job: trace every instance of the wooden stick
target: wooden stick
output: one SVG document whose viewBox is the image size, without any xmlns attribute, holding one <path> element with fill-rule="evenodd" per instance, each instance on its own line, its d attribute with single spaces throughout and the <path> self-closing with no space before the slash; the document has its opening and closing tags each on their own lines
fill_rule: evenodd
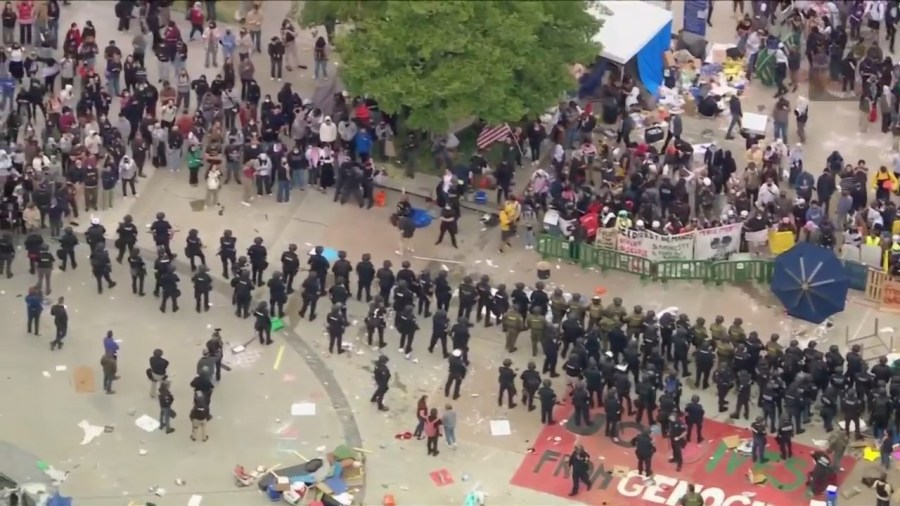
<svg viewBox="0 0 900 506">
<path fill-rule="evenodd" d="M 373 453 L 373 451 L 371 451 L 361 448 L 357 448 L 355 447 L 351 449 L 362 453 L 369 454 Z"/>
</svg>

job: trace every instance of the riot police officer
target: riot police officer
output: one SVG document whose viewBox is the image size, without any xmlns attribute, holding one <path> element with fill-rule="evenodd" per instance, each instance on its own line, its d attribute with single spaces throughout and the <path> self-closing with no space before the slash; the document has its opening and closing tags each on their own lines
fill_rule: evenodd
<svg viewBox="0 0 900 506">
<path fill-rule="evenodd" d="M 447 346 L 447 336 L 449 329 L 449 319 L 444 309 L 437 309 L 432 317 L 432 333 L 428 349 L 429 353 L 433 353 L 434 348 L 439 341 L 442 349 L 442 354 L 445 359 L 449 357 Z"/>
<path fill-rule="evenodd" d="M 486 275 L 482 275 L 479 282 L 475 285 L 476 297 L 476 323 L 480 323 L 482 319 L 482 314 L 486 318 L 485 325 L 486 328 L 491 326 L 491 314 L 492 310 L 491 306 L 492 292 L 492 288 L 489 277 Z"/>
<path fill-rule="evenodd" d="M 838 401 L 839 396 L 838 391 L 833 385 L 828 385 L 823 392 L 821 399 L 820 415 L 823 421 L 823 425 L 826 432 L 830 433 L 834 430 L 833 421 L 837 415 Z"/>
<path fill-rule="evenodd" d="M 223 233 L 219 240 L 220 247 L 219 248 L 218 255 L 222 263 L 222 270 L 224 279 L 229 279 L 229 274 L 232 269 L 229 269 L 229 263 L 233 269 L 237 261 L 236 248 L 237 239 L 233 235 L 231 230 L 226 229 Z"/>
<path fill-rule="evenodd" d="M 166 252 L 164 248 L 157 248 L 157 258 L 154 263 L 155 284 L 154 289 L 154 296 L 159 298 L 161 287 L 161 279 L 162 275 L 169 271 L 172 259 Z"/>
<path fill-rule="evenodd" d="M 263 279 L 264 273 L 268 266 L 267 257 L 267 249 L 263 244 L 263 239 L 260 237 L 255 237 L 252 245 L 248 247 L 247 254 L 251 267 L 251 281 L 254 285 L 262 287 L 265 284 Z"/>
<path fill-rule="evenodd" d="M 373 337 L 376 331 L 378 332 L 378 349 L 383 348 L 387 345 L 384 340 L 384 330 L 386 326 L 385 316 L 386 310 L 378 295 L 377 299 L 370 304 L 369 311 L 365 319 L 365 323 L 367 335 L 367 344 L 373 347 Z"/>
<path fill-rule="evenodd" d="M 334 283 L 328 291 L 330 299 L 333 305 L 340 305 L 342 315 L 346 320 L 347 316 L 347 309 L 346 305 L 351 295 L 346 286 L 346 280 L 342 277 L 339 276 L 334 278 Z"/>
<path fill-rule="evenodd" d="M 841 409 L 844 419 L 844 423 L 845 433 L 849 436 L 850 426 L 853 422 L 855 436 L 857 440 L 861 440 L 862 436 L 860 430 L 859 421 L 862 413 L 862 409 L 860 401 L 857 397 L 855 390 L 848 390 L 845 394 L 841 404 Z"/>
<path fill-rule="evenodd" d="M 705 411 L 700 401 L 699 396 L 695 395 L 691 397 L 691 402 L 685 406 L 685 413 L 686 431 L 685 440 L 690 443 L 692 431 L 696 426 L 697 442 L 698 444 L 703 442 L 704 440 L 702 433 L 703 423 L 705 415 Z"/>
<path fill-rule="evenodd" d="M 582 372 L 585 380 L 585 386 L 587 390 L 591 406 L 602 406 L 603 402 L 603 394 L 604 378 L 602 373 L 596 360 L 590 357 L 587 368 Z"/>
<path fill-rule="evenodd" d="M 734 385 L 734 376 L 727 364 L 721 362 L 713 377 L 713 381 L 716 385 L 717 389 L 718 409 L 720 413 L 728 411 L 728 402 L 727 396 Z"/>
<path fill-rule="evenodd" d="M 635 387 L 637 398 L 636 400 L 637 412 L 635 420 L 638 424 L 642 423 L 643 415 L 646 411 L 647 415 L 648 425 L 652 425 L 654 418 L 654 412 L 656 408 L 656 386 L 653 381 L 646 374 Z"/>
<path fill-rule="evenodd" d="M 403 309 L 398 316 L 396 327 L 400 335 L 400 347 L 398 351 L 410 358 L 413 349 L 412 346 L 415 334 L 419 327 L 417 323 L 413 305 L 409 304 Z"/>
<path fill-rule="evenodd" d="M 459 350 L 461 354 L 461 358 L 464 364 L 468 367 L 469 363 L 468 354 L 469 348 L 468 344 L 471 336 L 469 329 L 471 325 L 466 317 L 459 317 L 456 324 L 454 324 L 450 331 L 451 341 L 454 350 Z"/>
<path fill-rule="evenodd" d="M 580 426 L 583 424 L 590 426 L 592 423 L 590 416 L 590 397 L 583 383 L 576 379 L 572 391 L 572 405 L 574 410 L 573 419 L 575 426 Z"/>
<path fill-rule="evenodd" d="M 557 397 L 552 387 L 551 379 L 543 379 L 541 388 L 538 391 L 538 397 L 540 402 L 541 416 L 541 423 L 548 425 L 555 425 L 555 421 L 553 418 L 553 409 L 556 404 Z"/>
<path fill-rule="evenodd" d="M 279 318 L 284 318 L 285 314 L 284 309 L 284 305 L 287 301 L 288 297 L 287 292 L 287 287 L 283 279 L 281 272 L 275 271 L 267 282 L 267 286 L 269 291 L 269 297 L 270 313 L 273 317 L 277 314 Z"/>
<path fill-rule="evenodd" d="M 672 456 L 668 461 L 675 464 L 677 473 L 681 471 L 683 464 L 683 449 L 686 445 L 686 429 L 680 418 L 677 414 L 673 414 L 674 419 L 669 428 L 668 438 L 669 438 L 672 451 Z"/>
<path fill-rule="evenodd" d="M 392 264 L 390 260 L 385 260 L 382 265 L 382 267 L 377 270 L 375 277 L 377 279 L 379 286 L 379 293 L 387 308 L 390 304 L 390 296 L 396 281 L 396 277 L 392 270 Z"/>
<path fill-rule="evenodd" d="M 462 381 L 465 377 L 467 372 L 467 367 L 462 358 L 463 351 L 455 348 L 448 360 L 448 376 L 445 385 L 444 392 L 446 397 L 450 396 L 451 386 L 453 390 L 453 399 L 455 400 L 461 397 L 459 393 Z"/>
<path fill-rule="evenodd" d="M 533 411 L 535 408 L 534 403 L 534 399 L 542 382 L 541 377 L 536 368 L 536 364 L 533 362 L 529 362 L 526 369 L 520 376 L 523 391 L 522 404 L 527 407 L 528 411 Z"/>
<path fill-rule="evenodd" d="M 434 285 L 436 304 L 436 309 L 445 311 L 445 312 L 449 311 L 449 305 L 452 298 L 452 289 L 447 278 L 447 272 L 442 270 L 438 272 L 436 279 L 435 277 Z"/>
<path fill-rule="evenodd" d="M 341 305 L 335 303 L 332 307 L 326 319 L 326 327 L 329 337 L 329 353 L 335 353 L 335 347 L 339 355 L 345 352 L 342 345 L 343 335 L 347 325 L 346 319 L 343 315 Z"/>
<path fill-rule="evenodd" d="M 638 463 L 637 467 L 638 473 L 646 477 L 652 476 L 652 458 L 656 450 L 652 437 L 648 431 L 642 430 L 632 439 L 631 444 L 635 449 L 635 453 Z"/>
<path fill-rule="evenodd" d="M 754 463 L 765 463 L 767 460 L 765 456 L 765 450 L 767 442 L 767 429 L 765 419 L 759 415 L 751 425 L 752 443 L 751 449 L 752 455 L 752 459 Z"/>
<path fill-rule="evenodd" d="M 186 238 L 185 252 L 185 256 L 189 259 L 191 270 L 194 273 L 197 269 L 196 260 L 198 257 L 201 261 L 201 265 L 205 266 L 206 264 L 205 256 L 202 250 L 204 246 L 199 236 L 199 231 L 196 229 L 190 229 Z"/>
<path fill-rule="evenodd" d="M 338 258 L 332 266 L 332 272 L 335 284 L 342 284 L 350 297 L 350 276 L 353 271 L 353 265 L 346 259 L 347 255 L 346 251 L 342 250 L 338 252 Z"/>
<path fill-rule="evenodd" d="M 387 366 L 389 359 L 386 355 L 380 355 L 376 361 L 373 373 L 376 389 L 370 400 L 371 403 L 376 403 L 377 407 L 380 411 L 388 411 L 388 407 L 383 404 L 384 397 L 389 388 L 389 382 L 391 378 L 391 373 Z"/>
<path fill-rule="evenodd" d="M 309 320 L 314 321 L 316 317 L 316 308 L 319 296 L 319 279 L 315 272 L 310 272 L 309 276 L 305 279 L 301 285 L 301 294 L 302 304 L 298 315 L 303 319 L 306 315 L 307 310 L 309 310 Z"/>
<path fill-rule="evenodd" d="M 192 277 L 192 283 L 194 288 L 195 308 L 196 312 L 201 312 L 201 305 L 204 311 L 209 311 L 210 307 L 209 300 L 209 295 L 212 289 L 212 279 L 208 273 L 207 265 L 201 265 L 197 271 Z"/>
<path fill-rule="evenodd" d="M 245 319 L 249 317 L 250 305 L 252 298 L 252 292 L 254 287 L 247 272 L 241 272 L 239 275 L 231 279 L 231 285 L 233 289 L 233 300 L 236 308 L 235 315 Z"/>
<path fill-rule="evenodd" d="M 743 415 L 745 420 L 749 418 L 749 402 L 751 394 L 752 378 L 748 371 L 743 369 L 738 372 L 736 384 L 737 400 L 735 410 L 729 418 L 738 419 L 741 411 L 743 409 Z"/>
<path fill-rule="evenodd" d="M 792 439 L 794 435 L 795 428 L 789 416 L 786 415 L 781 418 L 776 436 L 776 440 L 778 444 L 782 460 L 786 460 L 793 457 L 792 446 Z"/>
<path fill-rule="evenodd" d="M 130 258 L 134 250 L 137 241 L 138 229 L 134 224 L 132 215 L 125 215 L 122 222 L 118 225 L 117 232 L 118 236 L 115 243 L 118 253 L 116 259 L 118 263 L 122 263 L 127 248 L 127 250 Z"/>
<path fill-rule="evenodd" d="M 163 273 L 160 277 L 161 299 L 160 311 L 165 314 L 168 300 L 172 300 L 172 311 L 176 313 L 179 309 L 178 304 L 178 299 L 181 293 L 178 285 L 180 281 L 180 279 L 175 272 L 175 266 L 170 264 L 168 267 L 168 272 Z"/>
<path fill-rule="evenodd" d="M 466 276 L 458 288 L 458 292 L 459 304 L 457 316 L 460 317 L 470 318 L 471 312 L 477 301 L 477 291 L 470 276 Z"/>
<path fill-rule="evenodd" d="M 688 366 L 688 357 L 690 346 L 690 338 L 687 329 L 679 326 L 673 331 L 672 346 L 673 368 L 677 373 L 680 370 L 682 377 L 687 377 L 691 375 Z"/>
<path fill-rule="evenodd" d="M 110 277 L 111 267 L 111 262 L 107 251 L 102 243 L 97 243 L 93 251 L 90 256 L 90 261 L 93 274 L 96 280 L 98 293 L 103 294 L 103 280 L 105 280 L 109 289 L 116 287 L 116 282 L 112 281 Z"/>
<path fill-rule="evenodd" d="M 499 369 L 498 386 L 499 384 L 498 397 L 498 406 L 502 406 L 503 402 L 504 393 L 506 394 L 508 402 L 508 407 L 511 409 L 517 406 L 516 405 L 513 400 L 516 394 L 515 385 L 515 372 L 512 368 L 512 360 L 508 358 L 504 360 L 502 365 Z"/>
<path fill-rule="evenodd" d="M 280 259 L 282 267 L 282 271 L 286 288 L 286 294 L 290 294 L 294 292 L 293 284 L 295 277 L 299 272 L 300 266 L 300 262 L 299 257 L 296 252 L 299 247 L 295 244 L 290 244 L 287 250 L 283 252 Z"/>
<path fill-rule="evenodd" d="M 526 327 L 521 314 L 516 311 L 507 311 L 502 320 L 501 325 L 506 336 L 505 349 L 510 353 L 517 351 L 516 344 L 519 335 Z"/>
<path fill-rule="evenodd" d="M 703 342 L 695 353 L 697 376 L 694 383 L 694 388 L 700 388 L 701 384 L 703 389 L 707 389 L 709 386 L 709 379 L 715 360 L 715 355 L 708 344 Z"/>
<path fill-rule="evenodd" d="M 144 282 L 146 274 L 146 265 L 144 260 L 141 256 L 140 249 L 135 249 L 128 258 L 131 276 L 133 293 L 144 297 Z"/>
<path fill-rule="evenodd" d="M 427 318 L 432 317 L 431 306 L 431 299 L 434 294 L 434 285 L 429 271 L 423 270 L 419 274 L 416 292 L 418 301 L 417 304 L 417 315 Z"/>
<path fill-rule="evenodd" d="M 575 448 L 569 458 L 569 465 L 571 469 L 571 474 L 573 485 L 569 496 L 572 497 L 578 494 L 579 488 L 582 483 L 590 490 L 592 486 L 589 474 L 590 466 L 590 456 L 579 443 Z"/>
<path fill-rule="evenodd" d="M 526 322 L 526 328 L 530 330 L 530 335 L 532 346 L 532 356 L 536 357 L 538 353 L 538 346 L 544 338 L 544 333 L 547 323 L 545 318 L 539 307 L 531 307 L 531 313 Z"/>
<path fill-rule="evenodd" d="M 367 303 L 372 301 L 371 290 L 371 286 L 375 278 L 376 271 L 371 261 L 371 256 L 368 252 L 361 256 L 361 261 L 356 264 L 355 270 L 357 274 L 357 300 L 362 302 L 362 296 L 365 291 Z"/>
<path fill-rule="evenodd" d="M 254 326 L 257 333 L 260 344 L 272 345 L 271 334 L 271 316 L 268 305 L 264 301 L 260 301 L 253 313 L 255 319 Z"/>
</svg>

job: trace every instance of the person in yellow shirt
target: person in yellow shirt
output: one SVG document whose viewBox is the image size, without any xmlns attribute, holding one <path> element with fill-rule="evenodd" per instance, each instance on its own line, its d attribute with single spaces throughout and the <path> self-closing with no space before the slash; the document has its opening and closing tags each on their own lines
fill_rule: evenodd
<svg viewBox="0 0 900 506">
<path fill-rule="evenodd" d="M 499 226 L 501 234 L 501 241 L 499 249 L 500 254 L 504 252 L 504 246 L 512 247 L 510 241 L 514 234 L 513 227 L 512 228 L 513 221 L 507 209 L 505 208 L 499 212 Z"/>
<path fill-rule="evenodd" d="M 879 200 L 886 201 L 890 199 L 890 193 L 896 190 L 898 181 L 893 171 L 889 170 L 886 166 L 882 165 L 876 173 L 872 180 L 872 186 L 876 192 L 876 199 Z"/>
</svg>

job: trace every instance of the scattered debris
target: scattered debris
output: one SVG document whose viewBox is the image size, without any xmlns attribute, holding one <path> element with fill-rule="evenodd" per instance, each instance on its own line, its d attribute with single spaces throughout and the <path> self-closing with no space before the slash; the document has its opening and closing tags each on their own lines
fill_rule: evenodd
<svg viewBox="0 0 900 506">
<path fill-rule="evenodd" d="M 312 403 L 302 402 L 304 403 L 298 403 L 292 404 L 291 409 L 291 416 L 316 416 L 316 404 Z"/>
<path fill-rule="evenodd" d="M 160 422 L 154 418 L 146 414 L 144 414 L 135 420 L 135 425 L 139 428 L 147 432 L 154 432 L 160 429 Z"/>
<path fill-rule="evenodd" d="M 148 453 L 148 451 L 142 448 L 143 449 L 139 449 L 138 454 L 141 456 L 146 456 Z"/>
<path fill-rule="evenodd" d="M 511 435 L 511 428 L 509 420 L 490 420 L 490 430 L 492 436 L 507 436 Z"/>
<path fill-rule="evenodd" d="M 86 420 L 82 420 L 77 426 L 82 429 L 84 433 L 81 445 L 87 445 L 104 432 L 104 426 L 98 426 L 92 425 Z"/>
</svg>

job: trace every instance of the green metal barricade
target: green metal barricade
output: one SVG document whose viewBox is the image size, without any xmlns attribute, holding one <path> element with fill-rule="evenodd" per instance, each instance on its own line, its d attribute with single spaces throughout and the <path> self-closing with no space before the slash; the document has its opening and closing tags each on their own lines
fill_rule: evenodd
<svg viewBox="0 0 900 506">
<path fill-rule="evenodd" d="M 585 253 L 582 258 L 582 262 L 585 267 L 596 266 L 602 271 L 615 270 L 637 275 L 643 280 L 651 279 L 655 279 L 656 275 L 656 270 L 654 262 L 641 257 L 618 252 L 613 250 L 591 247 L 589 252 Z"/>
<path fill-rule="evenodd" d="M 570 249 L 570 242 L 564 238 L 553 237 L 547 234 L 543 234 L 538 237 L 537 244 L 537 251 L 543 259 L 553 259 L 572 260 Z"/>
<path fill-rule="evenodd" d="M 710 274 L 710 280 L 719 285 L 726 283 L 737 283 L 748 282 L 767 283 L 771 282 L 772 277 L 774 270 L 774 263 L 770 261 L 756 260 L 745 260 L 743 261 L 731 261 L 719 262 L 712 264 Z"/>
<path fill-rule="evenodd" d="M 588 244 L 582 244 L 579 250 L 580 256 L 580 262 L 583 267 L 601 267 L 603 252 L 604 250 Z"/>
<path fill-rule="evenodd" d="M 664 261 L 656 263 L 656 274 L 659 281 L 665 282 L 669 280 L 699 280 L 705 283 L 710 280 L 711 268 L 712 264 L 707 261 L 685 260 L 683 261 Z"/>
</svg>

